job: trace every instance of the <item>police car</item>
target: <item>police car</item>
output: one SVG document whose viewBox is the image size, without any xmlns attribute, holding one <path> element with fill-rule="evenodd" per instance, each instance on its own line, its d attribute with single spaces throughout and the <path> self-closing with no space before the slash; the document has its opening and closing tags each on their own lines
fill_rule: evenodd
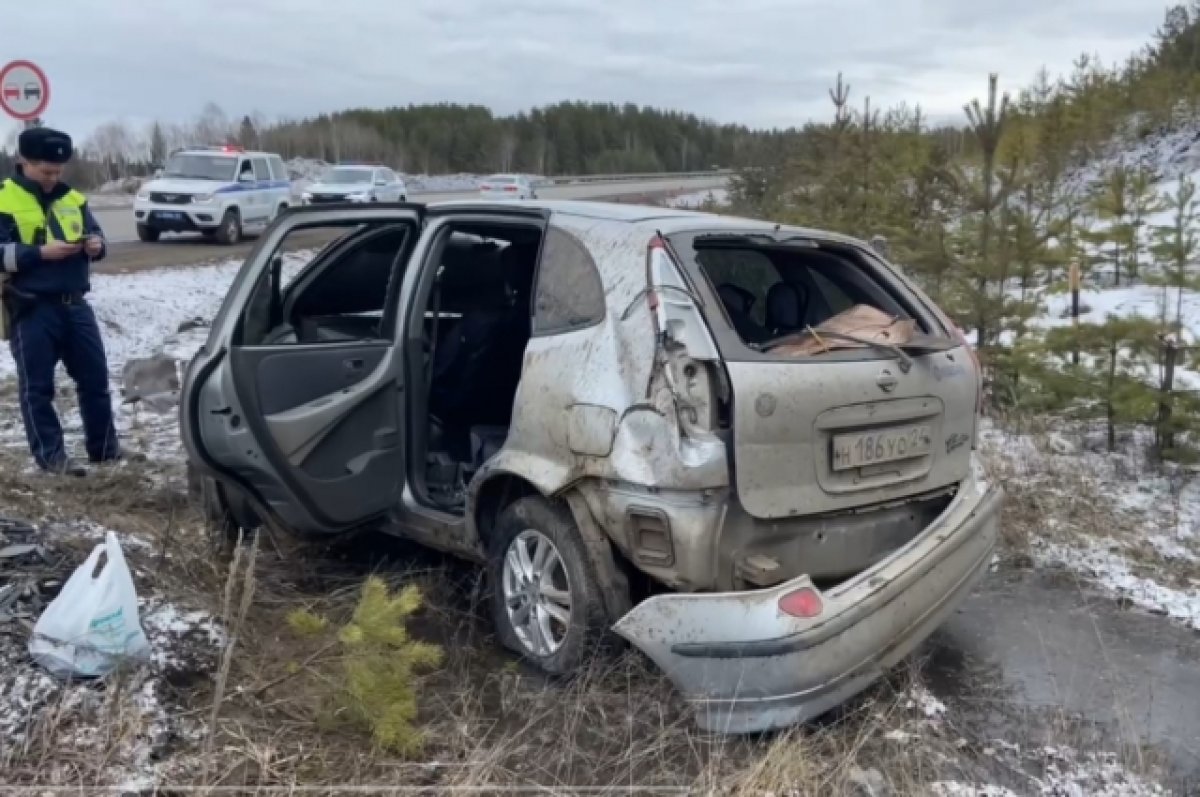
<svg viewBox="0 0 1200 797">
<path fill-rule="evenodd" d="M 145 242 L 156 242 L 162 233 L 199 232 L 224 244 L 237 244 L 245 232 L 264 228 L 291 203 L 291 184 L 283 159 L 276 154 L 247 151 L 231 145 L 177 151 L 170 156 L 160 175 L 143 186 L 136 198 L 133 211 L 139 239 Z"/>
</svg>

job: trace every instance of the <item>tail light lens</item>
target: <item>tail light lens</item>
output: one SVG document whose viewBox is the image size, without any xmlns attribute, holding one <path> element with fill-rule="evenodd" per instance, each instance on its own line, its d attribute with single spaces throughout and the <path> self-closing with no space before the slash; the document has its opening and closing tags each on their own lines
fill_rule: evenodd
<svg viewBox="0 0 1200 797">
<path fill-rule="evenodd" d="M 820 595 L 814 587 L 807 586 L 785 594 L 779 599 L 778 604 L 780 611 L 791 616 L 804 619 L 810 619 L 819 616 L 823 610 L 823 602 Z"/>
<path fill-rule="evenodd" d="M 517 191 L 517 187 L 515 186 L 506 186 L 504 190 L 507 192 L 515 192 Z"/>
</svg>

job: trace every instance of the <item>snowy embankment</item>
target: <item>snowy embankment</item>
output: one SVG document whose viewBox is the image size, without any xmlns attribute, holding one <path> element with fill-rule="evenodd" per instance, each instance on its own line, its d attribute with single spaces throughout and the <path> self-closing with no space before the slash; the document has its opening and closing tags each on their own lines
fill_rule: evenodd
<svg viewBox="0 0 1200 797">
<path fill-rule="evenodd" d="M 691 192 L 674 196 L 669 201 L 669 205 L 674 208 L 698 210 L 708 207 L 720 207 L 729 205 L 730 199 L 728 188 L 717 188 L 710 190 Z"/>
<path fill-rule="evenodd" d="M 1030 530 L 1030 553 L 1036 565 L 1066 569 L 1093 581 L 1124 601 L 1200 630 L 1200 492 L 1194 471 L 1179 469 L 1163 472 L 1147 459 L 1151 436 L 1143 429 L 1121 436 L 1116 454 L 1107 453 L 1102 433 L 1062 421 L 1052 425 L 1052 433 L 1018 434 L 988 426 L 982 440 L 993 464 L 1004 472 L 1006 483 L 1041 508 L 1041 527 Z M 1155 180 L 1154 191 L 1164 199 L 1174 195 L 1184 177 L 1200 182 L 1200 122 L 1192 121 L 1171 132 L 1158 132 L 1139 138 L 1131 131 L 1113 141 L 1105 156 L 1074 172 L 1068 181 L 1069 189 L 1083 196 L 1096 187 L 1115 165 L 1147 170 Z M 1200 292 L 1140 284 L 1103 288 L 1089 286 L 1080 292 L 1080 323 L 1100 325 L 1110 318 L 1141 318 L 1174 322 L 1178 311 L 1183 344 L 1200 343 Z M 1033 288 L 1023 297 L 1037 302 L 1037 310 L 1028 327 L 1041 331 L 1072 326 L 1071 295 L 1058 289 Z M 1190 368 L 1190 356 L 1176 366 L 1175 389 L 1200 389 L 1200 372 Z M 1159 210 L 1146 217 L 1141 240 L 1147 245 L 1155 228 L 1173 224 L 1173 210 Z M 1139 371 L 1146 382 L 1157 386 L 1160 376 L 1159 364 L 1148 357 Z M 1142 254 L 1143 274 L 1156 271 L 1149 255 Z M 1003 345 L 1012 343 L 1011 331 L 1000 338 Z M 1101 258 L 1105 253 L 1092 248 L 1088 255 Z M 1015 300 L 1021 293 L 1013 287 L 1008 292 Z"/>
</svg>

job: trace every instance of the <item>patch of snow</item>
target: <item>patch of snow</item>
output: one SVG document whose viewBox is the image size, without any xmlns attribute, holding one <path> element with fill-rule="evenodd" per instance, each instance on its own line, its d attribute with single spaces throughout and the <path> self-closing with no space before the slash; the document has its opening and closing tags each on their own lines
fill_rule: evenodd
<svg viewBox="0 0 1200 797">
<path fill-rule="evenodd" d="M 933 794 L 939 797 L 1019 797 L 1016 793 L 1005 787 L 987 784 L 975 785 L 954 781 L 940 781 L 931 784 Z"/>
<path fill-rule="evenodd" d="M 916 684 L 909 690 L 905 704 L 906 708 L 919 710 L 927 719 L 938 719 L 948 711 L 946 705 L 936 697 L 922 684 Z"/>
<path fill-rule="evenodd" d="M 226 635 L 214 617 L 206 612 L 194 610 L 183 610 L 170 603 L 160 603 L 150 610 L 143 609 L 142 625 L 151 643 L 153 660 L 159 669 L 176 670 L 183 668 L 188 663 L 182 651 L 184 645 L 191 649 L 198 645 L 209 650 L 214 656 L 226 643 Z M 155 602 L 145 602 L 149 606 Z"/>
<path fill-rule="evenodd" d="M 1024 756 L 1013 756 L 1013 771 L 1022 771 L 1024 765 L 1032 765 L 1039 773 L 1029 776 L 1028 786 L 1017 792 L 1004 786 L 956 781 L 941 781 L 931 784 L 932 793 L 938 797 L 1015 797 L 1019 794 L 1046 797 L 1161 797 L 1170 793 L 1163 786 L 1144 776 L 1130 770 L 1112 753 L 1081 753 L 1069 747 L 1047 747 Z"/>
<path fill-rule="evenodd" d="M 1166 615 L 1200 631 L 1200 588 L 1186 590 L 1176 589 L 1134 573 L 1130 566 L 1129 558 L 1121 553 L 1120 549 L 1105 545 L 1099 541 L 1090 540 L 1080 544 L 1065 546 L 1054 542 L 1040 541 L 1035 545 L 1035 562 L 1044 565 L 1062 567 L 1086 576 L 1114 595 L 1127 599 L 1135 605 L 1154 613 Z"/>
<path fill-rule="evenodd" d="M 980 430 L 981 448 L 994 463 L 1006 466 L 1013 484 L 1074 493 L 1062 495 L 1064 512 L 1083 495 L 1103 497 L 1114 521 L 1109 528 L 1076 529 L 1076 534 L 1036 536 L 1031 540 L 1031 552 L 1037 565 L 1065 568 L 1092 581 L 1106 591 L 1148 611 L 1161 614 L 1200 630 L 1200 584 L 1184 587 L 1169 572 L 1172 562 L 1193 563 L 1200 559 L 1200 484 L 1182 471 L 1168 469 L 1156 470 L 1138 455 L 1150 445 L 1144 430 L 1124 443 L 1118 452 L 1109 453 L 1084 432 L 1080 443 L 1042 451 L 1033 436 L 1007 432 L 988 422 Z M 1048 516 L 1043 519 L 1047 531 L 1057 531 L 1067 517 Z M 1068 486 L 1054 485 L 1053 474 L 1071 474 Z M 1144 546 L 1159 559 L 1148 562 Z M 1066 437 L 1061 428 L 1054 435 Z"/>
</svg>

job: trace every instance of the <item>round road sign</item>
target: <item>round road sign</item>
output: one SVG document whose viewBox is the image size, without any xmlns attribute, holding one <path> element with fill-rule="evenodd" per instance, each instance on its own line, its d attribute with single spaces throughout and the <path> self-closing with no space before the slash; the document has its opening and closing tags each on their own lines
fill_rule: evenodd
<svg viewBox="0 0 1200 797">
<path fill-rule="evenodd" d="M 0 106 L 10 117 L 27 121 L 39 117 L 47 107 L 50 96 L 50 85 L 45 73 L 34 63 L 22 60 L 18 60 L 7 63 L 0 72 Z"/>
</svg>

